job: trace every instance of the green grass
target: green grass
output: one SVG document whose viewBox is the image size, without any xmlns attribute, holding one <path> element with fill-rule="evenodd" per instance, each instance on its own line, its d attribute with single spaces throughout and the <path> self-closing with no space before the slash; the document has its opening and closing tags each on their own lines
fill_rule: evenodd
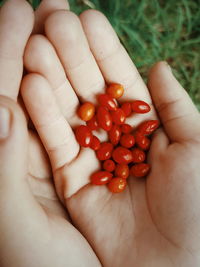
<svg viewBox="0 0 200 267">
<path fill-rule="evenodd" d="M 200 110 L 200 20 L 200 2 L 192 0 L 170 0 L 166 1 L 162 0 L 110 0 L 109 1 L 101 0 L 86 1 L 70 0 L 72 10 L 78 13 L 87 8 L 90 1 L 94 7 L 102 11 L 107 16 L 130 55 L 143 77 L 147 77 L 147 73 L 151 65 L 157 61 L 162 60 L 166 60 L 171 66 L 176 76 L 182 84 L 188 91 L 193 100 Z"/>
<path fill-rule="evenodd" d="M 174 73 L 184 87 L 189 93 L 195 103 L 200 110 L 200 23 L 200 0 L 150 0 L 107 0 L 69 0 L 72 11 L 78 14 L 84 10 L 90 8 L 95 8 L 101 11 L 107 16 L 117 33 L 122 43 L 123 43 L 140 72 L 143 77 L 147 78 L 147 73 L 151 65 L 157 61 L 162 60 L 166 60 L 171 65 Z M 40 0 L 30 0 L 35 9 Z"/>
</svg>

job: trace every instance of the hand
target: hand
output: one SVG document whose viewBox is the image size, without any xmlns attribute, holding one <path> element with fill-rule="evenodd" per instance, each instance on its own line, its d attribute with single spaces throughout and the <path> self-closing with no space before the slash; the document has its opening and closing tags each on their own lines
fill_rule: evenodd
<svg viewBox="0 0 200 267">
<path fill-rule="evenodd" d="M 25 56 L 25 64 L 27 69 L 33 73 L 26 76 L 22 84 L 22 94 L 27 109 L 42 140 L 50 159 L 53 172 L 55 186 L 60 199 L 66 207 L 74 224 L 88 241 L 104 266 L 140 266 L 144 267 L 169 266 L 198 266 L 200 245 L 199 235 L 200 215 L 198 209 L 198 204 L 200 200 L 199 188 L 200 126 L 200 117 L 198 112 L 187 94 L 176 80 L 167 64 L 163 62 L 157 64 L 152 68 L 149 78 L 149 92 L 137 71 L 105 17 L 99 12 L 89 10 L 80 15 L 80 19 L 70 12 L 60 11 L 53 14 L 48 18 L 45 24 L 45 32 L 49 41 L 43 36 L 33 36 L 28 44 Z M 152 167 L 150 175 L 145 179 L 129 178 L 128 187 L 124 193 L 119 194 L 111 194 L 105 186 L 92 186 L 89 182 L 91 173 L 98 168 L 99 164 L 93 151 L 86 149 L 80 150 L 71 129 L 80 122 L 75 113 L 80 101 L 88 100 L 95 102 L 95 95 L 104 91 L 105 83 L 118 82 L 125 85 L 126 91 L 123 99 L 141 99 L 150 103 L 152 99 L 162 123 L 163 127 L 154 136 L 148 159 Z M 133 116 L 129 122 L 134 125 L 138 125 L 144 116 Z M 150 118 L 155 118 L 155 112 L 151 111 Z M 102 141 L 106 136 L 101 136 Z"/>
<path fill-rule="evenodd" d="M 0 108 L 0 218 L 0 266 L 5 267 L 42 267 L 51 266 L 55 267 L 66 266 L 100 266 L 99 261 L 88 243 L 80 233 L 69 223 L 67 214 L 57 197 L 52 181 L 52 177 L 49 163 L 36 133 L 32 130 L 27 131 L 27 123 L 25 119 L 25 114 L 20 107 L 22 101 L 18 99 L 20 104 L 16 103 L 22 76 L 23 68 L 23 59 L 24 49 L 33 27 L 34 18 L 32 9 L 25 0 L 11 0 L 6 2 L 0 13 Z M 60 0 L 57 5 L 50 0 L 44 0 L 41 5 L 36 14 L 37 22 L 35 29 L 42 31 L 42 20 L 49 11 L 67 8 L 66 2 Z"/>
</svg>

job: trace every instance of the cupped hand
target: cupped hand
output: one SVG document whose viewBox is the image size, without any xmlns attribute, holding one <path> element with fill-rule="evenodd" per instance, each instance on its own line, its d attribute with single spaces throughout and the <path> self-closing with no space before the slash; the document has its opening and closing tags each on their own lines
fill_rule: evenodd
<svg viewBox="0 0 200 267">
<path fill-rule="evenodd" d="M 75 228 L 69 221 L 70 220 L 66 211 L 63 207 L 56 194 L 52 180 L 51 166 L 36 132 L 31 130 L 27 131 L 27 125 L 28 115 L 18 94 L 23 72 L 23 56 L 25 47 L 34 25 L 34 13 L 27 1 L 23 0 L 8 0 L 2 8 L 0 12 L 0 219 L 0 266 L 5 267 L 33 267 L 88 266 L 100 266 L 100 262 L 84 237 Z M 35 31 L 41 32 L 43 27 L 43 19 L 50 13 L 59 9 L 67 9 L 68 6 L 65 0 L 56 2 L 51 0 L 44 0 L 36 13 L 36 18 Z"/>
<path fill-rule="evenodd" d="M 32 36 L 27 46 L 25 57 L 25 65 L 30 73 L 23 80 L 21 92 L 27 109 L 44 145 L 50 159 L 57 194 L 69 213 L 73 223 L 87 240 L 104 266 L 140 266 L 144 267 L 169 266 L 198 266 L 200 260 L 198 255 L 200 248 L 199 232 L 200 218 L 198 207 L 200 200 L 199 188 L 200 128 L 200 117 L 198 112 L 187 94 L 174 77 L 168 65 L 164 62 L 157 63 L 151 70 L 147 89 L 138 72 L 122 46 L 112 28 L 104 16 L 99 12 L 91 10 L 83 13 L 79 18 L 69 11 L 62 11 L 56 12 L 49 17 L 45 24 L 46 37 L 39 35 Z M 73 134 L 73 128 L 81 122 L 75 113 L 80 102 L 88 100 L 96 103 L 96 94 L 104 92 L 106 84 L 111 82 L 122 83 L 125 87 L 125 93 L 122 100 L 131 99 L 141 99 L 151 104 L 152 99 L 163 126 L 154 135 L 148 159 L 152 167 L 149 176 L 144 179 L 129 177 L 127 190 L 120 194 L 113 194 L 109 192 L 106 186 L 94 186 L 90 184 L 90 175 L 100 167 L 93 151 L 89 149 L 80 149 Z M 136 127 L 143 119 L 157 118 L 152 104 L 152 112 L 146 116 L 134 115 L 128 122 Z M 97 133 L 103 141 L 107 138 L 101 133 Z"/>
</svg>

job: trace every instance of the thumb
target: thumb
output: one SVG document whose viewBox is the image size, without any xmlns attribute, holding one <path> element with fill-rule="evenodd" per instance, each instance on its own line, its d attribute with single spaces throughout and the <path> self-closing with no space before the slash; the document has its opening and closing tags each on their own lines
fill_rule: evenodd
<svg viewBox="0 0 200 267">
<path fill-rule="evenodd" d="M 17 185 L 20 181 L 24 180 L 27 173 L 27 165 L 28 143 L 28 135 L 26 123 L 25 118 L 20 108 L 15 102 L 10 99 L 6 97 L 0 96 L 0 185 L 0 189 L 5 191 L 5 187 L 8 187 L 10 190 Z M 0 192 L 0 194 L 4 194 L 4 192 Z"/>
<path fill-rule="evenodd" d="M 198 111 L 187 93 L 173 75 L 172 71 L 166 63 L 167 62 L 159 62 L 154 65 L 150 72 L 148 84 L 151 95 L 159 116 L 161 120 L 165 131 L 171 142 L 180 142 L 189 140 L 197 138 L 199 139 L 200 129 L 200 115 Z"/>
<path fill-rule="evenodd" d="M 23 246 L 24 250 L 31 247 L 33 243 L 37 244 L 36 239 L 39 233 L 45 233 L 46 225 L 46 217 L 43 209 L 35 200 L 33 195 L 32 195 L 26 180 L 28 164 L 28 135 L 25 117 L 20 108 L 14 101 L 6 97 L 0 96 L 0 219 L 0 252 L 4 257 L 0 259 L 0 266 L 15 266 L 12 261 L 15 259 L 15 264 L 24 261 L 25 256 L 17 253 Z M 17 266 L 24 266 L 26 265 L 20 264 Z"/>
</svg>

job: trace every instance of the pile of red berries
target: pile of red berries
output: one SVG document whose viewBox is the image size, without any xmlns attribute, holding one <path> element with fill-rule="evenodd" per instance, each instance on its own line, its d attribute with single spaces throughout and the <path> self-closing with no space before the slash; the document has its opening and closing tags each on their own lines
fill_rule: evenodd
<svg viewBox="0 0 200 267">
<path fill-rule="evenodd" d="M 98 95 L 98 101 L 99 105 L 96 109 L 92 103 L 88 102 L 82 104 L 78 110 L 78 114 L 81 119 L 86 122 L 86 125 L 81 125 L 75 129 L 75 135 L 78 142 L 82 147 L 88 147 L 96 151 L 96 155 L 99 160 L 102 161 L 102 168 L 103 170 L 93 173 L 91 177 L 91 183 L 97 185 L 102 185 L 107 184 L 110 191 L 114 193 L 122 192 L 126 186 L 126 180 L 131 173 L 134 177 L 143 177 L 147 175 L 150 169 L 150 164 L 145 163 L 146 155 L 146 151 L 149 149 L 151 141 L 148 136 L 154 132 L 158 128 L 159 124 L 158 120 L 151 120 L 141 123 L 137 129 L 133 129 L 130 125 L 125 123 L 126 117 L 129 117 L 133 113 L 146 113 L 150 111 L 150 107 L 146 102 L 139 100 L 130 101 L 123 103 L 120 107 L 116 100 L 122 96 L 124 92 L 123 86 L 119 84 L 113 83 L 108 86 L 106 90 L 106 94 L 102 94 Z M 101 143 L 99 139 L 91 132 L 100 128 L 101 128 L 108 132 L 109 140 L 110 141 Z"/>
</svg>

